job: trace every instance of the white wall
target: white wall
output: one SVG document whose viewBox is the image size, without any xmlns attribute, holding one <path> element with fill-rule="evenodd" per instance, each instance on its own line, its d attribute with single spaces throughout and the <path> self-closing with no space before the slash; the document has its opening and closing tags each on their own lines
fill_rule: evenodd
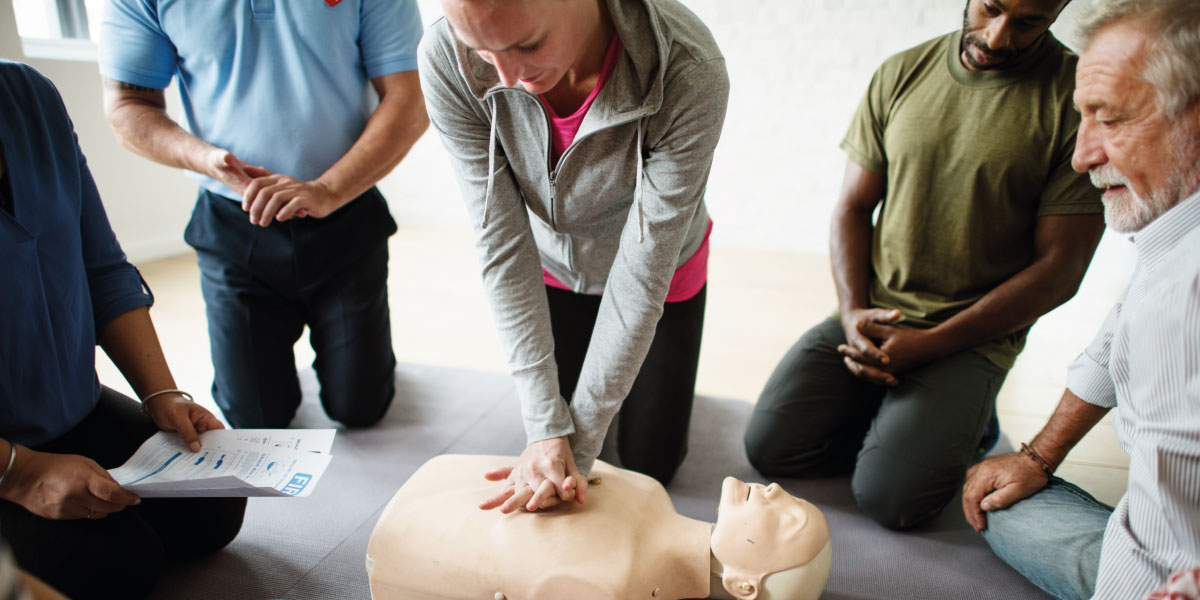
<svg viewBox="0 0 1200 600">
<path fill-rule="evenodd" d="M 876 67 L 891 54 L 932 37 L 961 27 L 963 0 L 681 0 L 709 25 L 726 57 L 732 85 L 728 115 L 709 184 L 707 200 L 714 219 L 713 245 L 755 249 L 826 253 L 829 219 L 840 184 L 846 157 L 837 147 Z M 412 223 L 459 226 L 464 215 L 435 135 L 430 134 L 384 185 L 400 220 Z M 1066 41 L 1074 13 L 1084 1 L 1076 0 L 1054 29 Z M 420 8 L 428 23 L 440 15 L 440 1 L 423 0 Z"/>
<path fill-rule="evenodd" d="M 111 222 L 127 254 L 136 261 L 179 253 L 187 248 L 182 239 L 182 232 L 194 203 L 196 188 L 180 172 L 137 157 L 119 146 L 103 114 L 100 79 L 96 63 L 92 62 L 26 58 L 21 49 L 11 2 L 0 0 L 0 57 L 25 62 L 35 67 L 55 83 L 63 97 L 104 202 Z M 170 104 L 177 114 L 177 94 L 168 93 Z"/>
<path fill-rule="evenodd" d="M 876 66 L 888 55 L 961 25 L 963 0 L 684 0 L 712 29 L 727 58 L 732 87 L 728 117 L 710 181 L 708 201 L 716 222 L 713 237 L 714 246 L 826 253 L 829 217 L 840 183 L 845 158 L 837 146 Z M 51 78 L 61 89 L 116 230 L 129 256 L 138 261 L 183 251 L 182 232 L 190 213 L 196 187 L 179 172 L 133 155 L 117 144 L 101 110 L 99 75 L 95 63 L 22 58 L 10 2 L 2 2 L 0 14 L 0 56 L 27 61 Z M 465 214 L 439 141 L 431 131 L 381 186 L 401 224 L 466 227 Z M 440 16 L 440 0 L 418 0 L 427 24 Z M 1061 37 L 1068 30 L 1071 14 L 1082 2 L 1078 0 L 1055 28 Z M 169 89 L 167 96 L 176 115 L 178 95 Z"/>
</svg>

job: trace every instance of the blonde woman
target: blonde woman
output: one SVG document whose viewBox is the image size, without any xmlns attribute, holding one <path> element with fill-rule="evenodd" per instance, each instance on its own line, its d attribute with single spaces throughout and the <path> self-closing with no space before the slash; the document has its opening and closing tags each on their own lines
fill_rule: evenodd
<svg viewBox="0 0 1200 600">
<path fill-rule="evenodd" d="M 520 396 L 528 444 L 514 468 L 489 473 L 490 478 L 509 480 L 503 491 L 480 507 L 534 510 L 568 500 L 583 501 L 587 476 L 613 419 L 619 420 L 618 451 L 623 465 L 669 483 L 685 454 L 703 319 L 710 221 L 703 197 L 727 104 L 728 82 L 724 60 L 706 26 L 675 0 L 443 0 L 446 18 L 433 25 L 422 42 L 420 72 L 429 115 L 450 155 L 476 232 L 484 284 Z"/>
</svg>

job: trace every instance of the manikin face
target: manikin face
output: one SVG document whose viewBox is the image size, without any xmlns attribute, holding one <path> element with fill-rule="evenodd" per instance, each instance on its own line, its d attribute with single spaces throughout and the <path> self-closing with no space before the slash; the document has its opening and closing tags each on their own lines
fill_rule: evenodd
<svg viewBox="0 0 1200 600">
<path fill-rule="evenodd" d="M 723 483 L 717 522 L 711 537 L 712 552 L 724 567 L 723 582 L 727 591 L 736 597 L 750 600 L 758 596 L 764 576 L 806 564 L 816 556 L 829 539 L 828 525 L 818 509 L 809 502 L 794 497 L 777 485 L 748 484 L 728 476 Z"/>
<path fill-rule="evenodd" d="M 964 12 L 963 31 L 960 60 L 970 71 L 981 71 L 1006 68 L 1024 59 L 1035 51 L 1049 28 L 1069 0 L 968 0 Z"/>
<path fill-rule="evenodd" d="M 1159 105 L 1155 88 L 1142 75 L 1146 57 L 1147 32 L 1137 23 L 1124 23 L 1107 28 L 1096 34 L 1085 49 L 1078 64 L 1075 103 L 1082 115 L 1073 162 L 1076 171 L 1090 173 L 1094 185 L 1106 190 L 1102 197 L 1107 225 L 1117 232 L 1128 233 L 1138 231 L 1200 187 L 1200 174 L 1195 173 L 1195 166 L 1200 157 L 1200 102 L 1172 120 Z"/>
<path fill-rule="evenodd" d="M 495 67 L 501 83 L 508 87 L 522 86 L 529 93 L 540 94 L 550 91 L 560 82 L 565 74 L 579 63 L 596 28 L 601 26 L 598 4 L 593 0 L 443 0 L 444 10 L 457 38 Z"/>
</svg>

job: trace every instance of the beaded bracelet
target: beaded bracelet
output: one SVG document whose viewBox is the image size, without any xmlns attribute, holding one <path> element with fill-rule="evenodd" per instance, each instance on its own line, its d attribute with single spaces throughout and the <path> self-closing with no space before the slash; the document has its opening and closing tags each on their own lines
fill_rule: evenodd
<svg viewBox="0 0 1200 600">
<path fill-rule="evenodd" d="M 1021 448 L 1022 452 L 1029 456 L 1031 460 L 1037 463 L 1044 472 L 1049 476 L 1053 476 L 1053 470 L 1048 463 L 1039 455 L 1026 443 L 1022 443 Z"/>
<path fill-rule="evenodd" d="M 180 396 L 186 401 L 194 403 L 194 398 L 188 393 L 179 389 L 165 389 L 150 394 L 141 399 L 141 411 L 149 417 L 148 406 L 148 401 L 160 395 L 172 394 L 176 394 Z"/>
<path fill-rule="evenodd" d="M 3 474 L 0 474 L 0 485 L 1 487 L 11 470 L 15 462 L 17 445 L 13 442 L 9 440 L 10 446 L 10 458 Z"/>
</svg>

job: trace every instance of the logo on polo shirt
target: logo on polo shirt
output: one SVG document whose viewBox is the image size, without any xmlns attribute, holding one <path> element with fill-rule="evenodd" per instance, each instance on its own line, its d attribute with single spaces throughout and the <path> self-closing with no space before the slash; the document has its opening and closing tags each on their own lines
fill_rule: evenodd
<svg viewBox="0 0 1200 600">
<path fill-rule="evenodd" d="M 340 0 L 325 0 L 325 2 L 328 6 L 333 7 L 340 3 L 342 1 Z"/>
</svg>

